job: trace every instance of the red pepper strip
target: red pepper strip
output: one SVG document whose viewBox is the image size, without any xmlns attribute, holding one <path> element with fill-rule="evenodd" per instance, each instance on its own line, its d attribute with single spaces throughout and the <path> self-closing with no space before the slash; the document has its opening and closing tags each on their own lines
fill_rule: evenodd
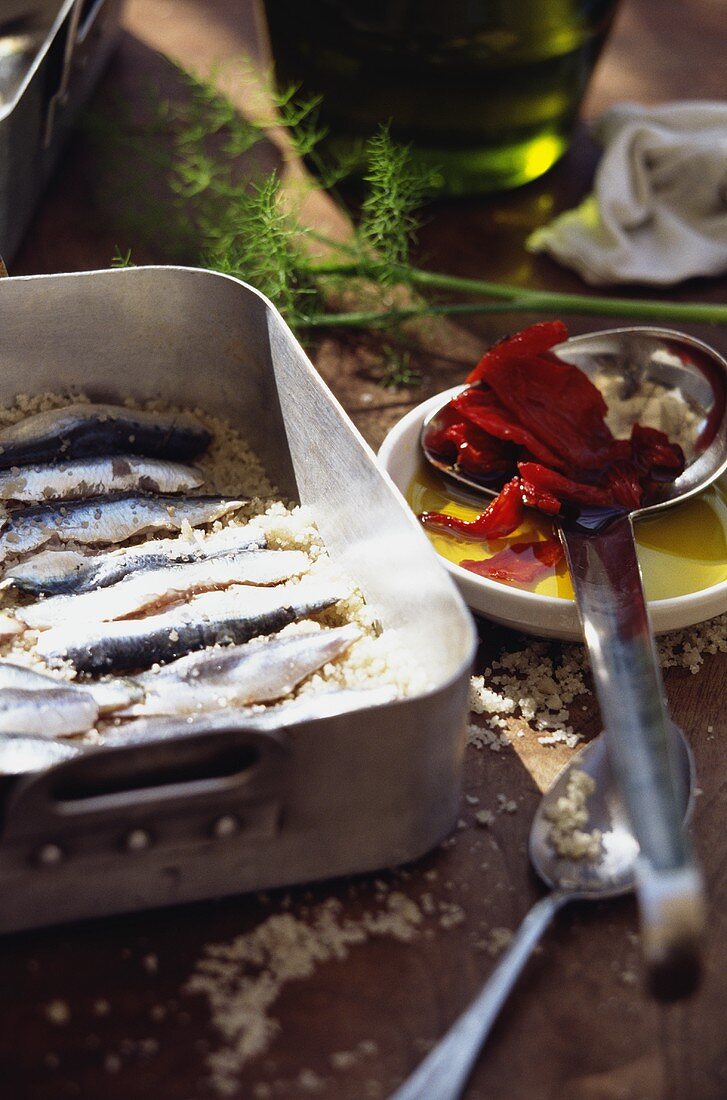
<svg viewBox="0 0 727 1100">
<path fill-rule="evenodd" d="M 637 423 L 632 426 L 631 443 L 634 462 L 652 478 L 656 480 L 673 480 L 681 474 L 685 467 L 685 458 L 682 448 L 677 444 L 671 442 L 666 434 L 656 429 L 643 426 Z"/>
<path fill-rule="evenodd" d="M 559 501 L 566 501 L 593 507 L 612 507 L 614 503 L 611 493 L 607 490 L 598 486 L 580 483 L 536 463 L 521 463 L 518 468 L 523 482 L 529 490 L 534 490 L 536 497 L 541 494 Z M 536 502 L 534 507 L 541 507 Z"/>
<path fill-rule="evenodd" d="M 485 561 L 465 560 L 460 563 L 463 567 L 479 575 L 511 584 L 531 585 L 559 564 L 563 557 L 563 551 L 559 542 L 553 538 L 545 541 L 529 543 L 517 543 L 505 548 Z"/>
<path fill-rule="evenodd" d="M 575 469 L 601 469 L 611 460 L 614 439 L 605 421 L 607 406 L 600 392 L 576 366 L 545 356 L 532 357 L 505 362 L 496 362 L 488 366 L 482 378 L 490 386 L 508 411 L 508 417 L 536 437 L 541 447 L 545 446 L 560 457 L 559 467 L 571 471 Z"/>
<path fill-rule="evenodd" d="M 476 478 L 491 479 L 494 475 L 511 473 L 514 466 L 514 458 L 500 442 L 491 438 L 470 424 L 464 424 L 465 439 L 458 452 L 456 466 L 463 473 Z"/>
<path fill-rule="evenodd" d="M 523 446 L 541 462 L 561 469 L 565 469 L 563 461 L 533 433 L 521 425 L 516 416 L 502 405 L 492 391 L 479 388 L 464 392 L 453 399 L 452 406 L 466 419 L 491 436 Z"/>
<path fill-rule="evenodd" d="M 434 455 L 444 461 L 455 461 L 457 451 L 462 439 L 452 430 L 461 427 L 462 421 L 461 414 L 453 408 L 450 400 L 438 413 L 436 418 L 429 426 L 423 441 L 427 449 Z"/>
<path fill-rule="evenodd" d="M 521 478 L 521 495 L 523 503 L 526 507 L 530 507 L 551 516 L 559 515 L 561 509 L 561 501 L 556 497 L 550 493 L 536 487 L 536 486 Z"/>
<path fill-rule="evenodd" d="M 623 507 L 630 511 L 640 507 L 643 501 L 645 493 L 644 481 L 632 462 L 620 462 L 607 470 L 602 482 L 614 505 Z"/>
<path fill-rule="evenodd" d="M 544 353 L 554 346 L 566 340 L 569 332 L 562 321 L 551 321 L 538 323 L 500 341 L 488 350 L 467 378 L 468 383 L 479 381 L 484 375 L 488 367 L 495 363 L 510 363 L 513 359 L 526 358 Z"/>
<path fill-rule="evenodd" d="M 519 479 L 515 478 L 506 484 L 495 500 L 474 521 L 466 521 L 443 513 L 427 512 L 420 514 L 419 518 L 423 525 L 430 529 L 453 532 L 466 538 L 477 540 L 488 540 L 507 536 L 519 527 L 523 518 L 523 505 L 521 497 Z"/>
<path fill-rule="evenodd" d="M 460 445 L 463 441 L 462 424 L 455 424 L 443 428 L 435 432 L 430 432 L 425 436 L 424 444 L 428 452 L 441 461 L 453 464 L 456 460 Z"/>
<path fill-rule="evenodd" d="M 458 468 L 463 472 L 476 477 L 487 478 L 495 474 L 510 471 L 514 468 L 514 459 L 506 445 L 488 435 L 469 422 L 462 421 L 427 432 L 424 441 L 426 449 L 438 459 Z M 461 415 L 447 406 L 443 412 L 450 416 Z"/>
</svg>

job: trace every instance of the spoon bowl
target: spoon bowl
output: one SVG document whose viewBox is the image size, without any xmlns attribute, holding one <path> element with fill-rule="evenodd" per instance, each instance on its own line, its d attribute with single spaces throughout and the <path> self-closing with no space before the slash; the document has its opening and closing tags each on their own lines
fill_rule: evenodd
<svg viewBox="0 0 727 1100">
<path fill-rule="evenodd" d="M 652 415 L 656 405 L 667 406 L 670 424 L 662 428 L 670 436 L 676 427 L 687 461 L 686 469 L 675 481 L 660 483 L 655 499 L 632 513 L 633 518 L 653 513 L 681 502 L 699 493 L 727 471 L 727 362 L 704 342 L 677 332 L 643 327 L 631 327 L 600 332 L 574 337 L 553 348 L 552 353 L 560 359 L 577 367 L 604 392 L 610 409 L 617 409 L 620 429 L 613 434 L 627 437 L 632 424 Z M 460 390 L 449 392 L 446 401 L 423 420 L 420 436 L 420 446 L 426 462 L 472 497 L 497 496 L 503 481 L 489 483 L 470 477 L 437 458 L 427 447 L 426 438 L 451 398 L 469 387 L 463 385 Z"/>
<path fill-rule="evenodd" d="M 553 890 L 568 890 L 582 899 L 595 900 L 623 895 L 633 891 L 639 848 L 614 781 L 605 738 L 601 736 L 593 740 L 573 758 L 559 774 L 541 800 L 531 826 L 528 848 L 530 859 L 541 880 Z M 565 797 L 574 769 L 588 774 L 596 786 L 587 801 L 589 830 L 598 830 L 602 836 L 598 859 L 570 859 L 560 856 L 551 842 L 552 826 L 551 814 L 559 799 Z M 696 781 L 693 754 L 681 730 L 673 724 L 673 744 L 677 770 L 678 792 L 684 823 L 688 823 L 692 814 Z"/>
</svg>

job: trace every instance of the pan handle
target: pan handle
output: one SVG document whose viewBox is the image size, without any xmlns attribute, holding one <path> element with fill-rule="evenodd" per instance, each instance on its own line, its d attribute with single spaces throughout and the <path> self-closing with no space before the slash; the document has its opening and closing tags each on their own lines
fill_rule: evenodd
<svg viewBox="0 0 727 1100">
<path fill-rule="evenodd" d="M 78 59 L 79 48 L 83 43 L 102 6 L 102 0 L 75 0 L 69 16 L 69 21 L 64 50 L 60 78 L 57 90 L 50 98 L 47 112 L 43 147 L 48 148 L 52 141 L 57 115 L 67 104 L 70 83 L 74 66 Z"/>
<path fill-rule="evenodd" d="M 201 821 L 212 829 L 226 816 L 242 828 L 262 813 L 271 825 L 270 807 L 277 807 L 287 790 L 290 767 L 290 740 L 285 730 L 217 726 L 164 740 L 105 747 L 89 751 L 21 780 L 8 796 L 2 835 L 8 842 L 32 842 L 35 848 L 49 845 L 63 852 L 66 841 L 80 838 L 81 847 L 91 838 L 99 840 L 108 833 L 130 837 L 135 833 L 151 836 L 154 831 L 179 839 L 180 830 L 198 834 Z"/>
</svg>

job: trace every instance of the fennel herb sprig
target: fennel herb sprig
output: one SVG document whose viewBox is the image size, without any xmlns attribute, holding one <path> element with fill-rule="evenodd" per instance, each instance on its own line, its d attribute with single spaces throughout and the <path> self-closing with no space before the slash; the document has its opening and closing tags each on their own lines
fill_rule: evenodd
<svg viewBox="0 0 727 1100">
<path fill-rule="evenodd" d="M 727 323 L 727 305 L 622 298 L 543 291 L 426 270 L 413 264 L 409 257 L 429 188 L 429 179 L 413 160 L 409 148 L 393 141 L 388 126 L 382 126 L 365 144 L 364 196 L 357 210 L 348 209 L 335 187 L 351 166 L 325 158 L 320 147 L 326 131 L 319 121 L 320 97 L 301 95 L 299 88 L 267 89 L 274 113 L 258 122 L 247 119 L 208 81 L 183 73 L 187 94 L 178 102 L 166 102 L 162 112 L 172 129 L 172 148 L 169 183 L 199 244 L 199 255 L 190 259 L 252 283 L 275 302 L 295 330 L 338 328 L 393 329 L 416 318 L 523 312 L 547 316 L 583 314 L 660 323 Z M 350 237 L 342 242 L 312 229 L 282 190 L 279 167 L 251 178 L 246 155 L 275 128 L 282 128 L 295 155 L 307 158 L 322 188 L 350 222 Z"/>
</svg>

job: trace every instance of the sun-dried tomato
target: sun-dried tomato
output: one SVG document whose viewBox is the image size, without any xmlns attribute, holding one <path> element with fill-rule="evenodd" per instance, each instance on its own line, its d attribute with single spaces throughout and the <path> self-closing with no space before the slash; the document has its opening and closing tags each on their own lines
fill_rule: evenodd
<svg viewBox="0 0 727 1100">
<path fill-rule="evenodd" d="M 507 536 L 519 527 L 523 518 L 523 505 L 521 497 L 519 479 L 515 478 L 508 482 L 499 494 L 485 510 L 474 521 L 467 521 L 443 513 L 429 512 L 422 513 L 419 518 L 423 525 L 432 530 L 443 530 L 454 533 L 471 540 L 489 540 Z"/>
</svg>

